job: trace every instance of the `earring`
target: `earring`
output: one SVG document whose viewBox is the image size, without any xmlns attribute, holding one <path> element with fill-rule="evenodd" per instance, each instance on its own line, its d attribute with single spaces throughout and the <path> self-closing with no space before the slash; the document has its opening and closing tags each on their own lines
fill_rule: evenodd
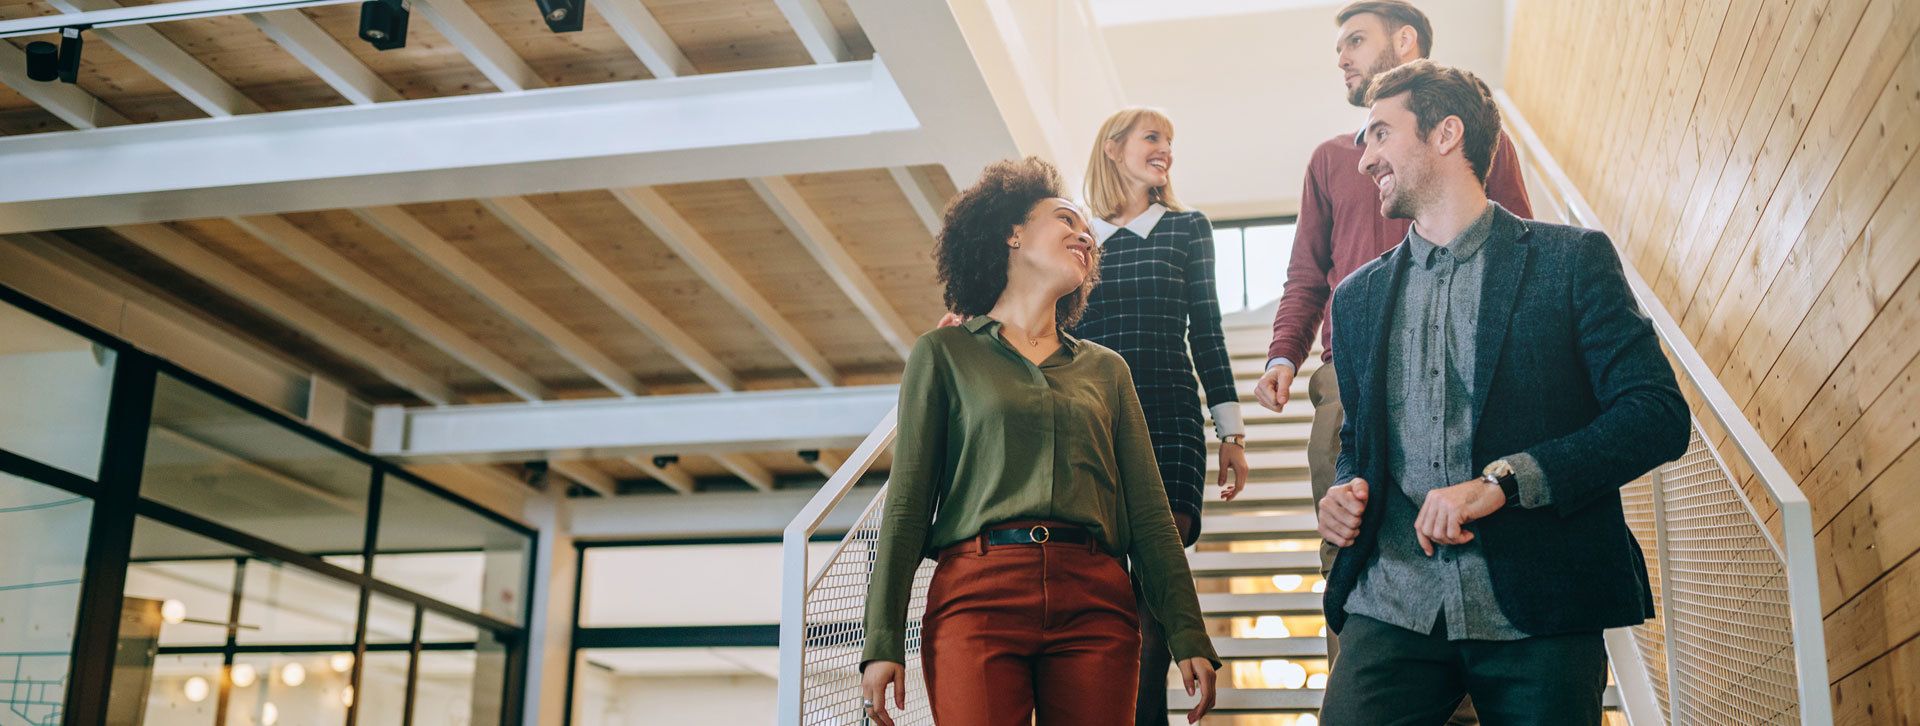
<svg viewBox="0 0 1920 726">
<path fill-rule="evenodd" d="M 1016 242 L 1011 245 L 1014 249 L 1018 249 L 1022 247 L 1021 243 Z"/>
</svg>

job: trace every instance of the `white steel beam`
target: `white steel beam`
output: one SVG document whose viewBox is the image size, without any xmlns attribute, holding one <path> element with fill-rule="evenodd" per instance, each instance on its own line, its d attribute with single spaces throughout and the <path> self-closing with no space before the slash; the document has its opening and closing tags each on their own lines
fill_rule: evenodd
<svg viewBox="0 0 1920 726">
<path fill-rule="evenodd" d="M 731 391 L 738 387 L 738 381 L 723 363 L 634 289 L 617 273 L 596 258 L 566 232 L 521 197 L 505 197 L 481 200 L 481 204 L 535 248 L 543 252 L 616 312 L 652 338 L 672 356 L 710 385 L 721 391 Z"/>
<path fill-rule="evenodd" d="M 784 489 L 771 492 L 708 492 L 695 496 L 626 496 L 611 500 L 574 500 L 574 534 L 578 540 L 623 540 L 777 536 L 817 492 L 811 489 Z M 822 534 L 839 534 L 851 529 L 881 487 L 863 486 L 853 488 L 819 527 Z"/>
<path fill-rule="evenodd" d="M 890 167 L 889 172 L 918 217 L 931 235 L 937 238 L 941 230 L 943 203 L 937 200 L 936 194 L 917 178 L 910 169 L 903 167 Z"/>
<path fill-rule="evenodd" d="M 559 474 L 593 491 L 603 497 L 610 498 L 618 496 L 617 484 L 612 476 L 595 468 L 583 461 L 549 461 L 549 471 Z"/>
<path fill-rule="evenodd" d="M 382 407 L 374 414 L 373 453 L 413 462 L 448 461 L 472 462 L 621 457 L 660 454 L 708 454 L 775 450 L 842 449 L 857 445 L 897 402 L 897 385 L 813 389 L 542 402 L 538 404 L 496 404 L 411 408 Z"/>
<path fill-rule="evenodd" d="M 763 177 L 748 180 L 753 189 L 801 243 L 894 350 L 904 361 L 918 335 L 901 317 L 860 265 L 785 177 Z"/>
<path fill-rule="evenodd" d="M 330 209 L 881 167 L 934 160 L 917 121 L 884 66 L 873 60 L 837 64 L 542 89 L 516 94 L 485 94 L 117 127 L 87 134 L 38 134 L 0 138 L 8 173 L 0 176 L 0 233 L 179 219 Z M 66 105 L 63 117 L 87 121 L 91 98 Z M 77 92 L 66 84 L 24 84 L 30 92 Z M 17 63 L 0 63 L 0 74 L 11 74 Z"/>
<path fill-rule="evenodd" d="M 147 26 L 127 26 L 93 31 L 102 40 L 210 116 L 220 118 L 264 111 L 261 107 L 159 32 Z M 63 13 L 80 13 L 88 11 L 121 8 L 117 0 L 49 0 L 50 4 Z"/>
<path fill-rule="evenodd" d="M 845 457 L 826 451 L 819 451 L 816 458 L 810 464 L 815 470 L 830 479 L 846 461 Z"/>
<path fill-rule="evenodd" d="M 677 468 L 672 469 L 655 466 L 649 457 L 641 456 L 627 457 L 627 461 L 641 470 L 645 474 L 679 494 L 686 495 L 694 494 L 695 489 L 694 478 L 683 469 Z"/>
<path fill-rule="evenodd" d="M 413 10 L 422 16 L 466 56 L 471 63 L 501 91 L 515 92 L 542 87 L 546 85 L 526 62 L 515 54 L 509 45 L 463 0 L 421 0 L 411 4 Z"/>
<path fill-rule="evenodd" d="M 641 0 L 589 0 L 589 3 L 625 42 L 655 78 L 668 78 L 697 74 L 696 69 L 657 21 Z"/>
<path fill-rule="evenodd" d="M 646 188 L 612 189 L 613 194 L 658 237 L 749 320 L 808 377 L 820 386 L 831 387 L 838 384 L 838 375 L 826 360 L 727 260 L 713 245 L 700 234 L 656 191 Z"/>
<path fill-rule="evenodd" d="M 612 391 L 624 396 L 638 395 L 645 390 L 636 378 L 604 353 L 556 320 L 505 282 L 405 211 L 397 207 L 376 207 L 354 211 L 358 217 L 511 319 L 548 342 L 556 353 L 581 369 Z"/>
<path fill-rule="evenodd" d="M 547 396 L 544 387 L 531 376 L 402 293 L 381 281 L 290 222 L 275 216 L 254 216 L 230 219 L 233 223 L 356 299 L 390 316 L 403 327 L 516 395 L 530 401 L 539 401 Z"/>
<path fill-rule="evenodd" d="M 770 492 L 774 490 L 774 477 L 767 469 L 743 454 L 716 454 L 712 457 L 727 470 L 759 491 Z"/>
<path fill-rule="evenodd" d="M 380 346 L 343 327 L 273 286 L 257 278 L 167 227 L 156 225 L 133 225 L 113 228 L 115 232 L 163 260 L 210 283 L 329 348 L 361 363 L 391 382 L 432 403 L 442 405 L 453 402 L 455 396 L 443 382 L 395 356 Z"/>
<path fill-rule="evenodd" d="M 128 123 L 127 119 L 78 86 L 59 82 L 38 82 L 27 77 L 24 71 L 25 52 L 17 49 L 1 49 L 5 57 L 0 63 L 0 84 L 6 85 L 76 129 L 91 129 Z"/>
<path fill-rule="evenodd" d="M 130 26 L 257 12 L 350 3 L 359 0 L 173 0 L 130 7 L 113 7 L 74 13 L 29 16 L 0 22 L 0 38 L 54 34 L 67 27 L 88 27 L 96 31 L 107 28 Z"/>
<path fill-rule="evenodd" d="M 297 10 L 282 10 L 270 12 L 246 14 L 247 18 L 272 40 L 306 66 L 350 103 L 359 105 L 402 100 L 401 94 L 363 64 L 315 22 Z"/>
<path fill-rule="evenodd" d="M 848 53 L 844 43 L 822 7 L 817 0 L 775 0 L 776 4 L 788 21 L 815 63 L 827 64 L 845 61 Z"/>
</svg>

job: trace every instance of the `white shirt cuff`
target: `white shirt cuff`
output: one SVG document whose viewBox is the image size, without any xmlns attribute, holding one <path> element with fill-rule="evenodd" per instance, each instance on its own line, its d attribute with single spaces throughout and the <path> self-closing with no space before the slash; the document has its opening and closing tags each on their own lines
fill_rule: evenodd
<svg viewBox="0 0 1920 726">
<path fill-rule="evenodd" d="M 1226 402 L 1211 407 L 1211 412 L 1216 428 L 1217 436 L 1222 438 L 1232 435 L 1245 435 L 1246 429 L 1239 402 Z"/>
<path fill-rule="evenodd" d="M 1270 370 L 1277 365 L 1284 365 L 1297 371 L 1299 367 L 1292 361 L 1285 357 L 1276 357 L 1269 359 L 1264 370 Z"/>
</svg>

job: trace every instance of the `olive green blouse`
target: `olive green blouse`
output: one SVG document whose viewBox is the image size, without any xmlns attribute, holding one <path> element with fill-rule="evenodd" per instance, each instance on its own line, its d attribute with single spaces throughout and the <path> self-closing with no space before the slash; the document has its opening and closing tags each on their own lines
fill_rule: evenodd
<svg viewBox="0 0 1920 726">
<path fill-rule="evenodd" d="M 922 559 L 946 547 L 970 539 L 995 522 L 1051 519 L 1085 526 L 1108 553 L 1129 555 L 1143 584 L 1149 608 L 1168 633 L 1171 653 L 1178 659 L 1205 657 L 1219 665 L 1200 613 L 1192 577 L 1178 537 L 1130 372 L 1122 358 L 1110 349 L 1060 333 L 1061 348 L 1036 367 L 1000 336 L 1001 323 L 980 315 L 962 326 L 938 329 L 919 338 L 908 359 L 900 391 L 898 428 L 875 568 L 866 604 L 864 662 L 875 660 L 904 662 L 904 625 L 912 577 Z"/>
</svg>

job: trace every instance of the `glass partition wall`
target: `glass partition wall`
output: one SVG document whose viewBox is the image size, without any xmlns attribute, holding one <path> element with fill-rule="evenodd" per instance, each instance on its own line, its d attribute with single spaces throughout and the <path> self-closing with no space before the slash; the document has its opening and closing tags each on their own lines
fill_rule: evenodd
<svg viewBox="0 0 1920 726">
<path fill-rule="evenodd" d="M 533 532 L 456 498 L 425 481 L 0 287 L 0 504 L 0 683 L 0 712 L 27 726 L 307 726 L 489 726 L 519 721 Z"/>
</svg>

